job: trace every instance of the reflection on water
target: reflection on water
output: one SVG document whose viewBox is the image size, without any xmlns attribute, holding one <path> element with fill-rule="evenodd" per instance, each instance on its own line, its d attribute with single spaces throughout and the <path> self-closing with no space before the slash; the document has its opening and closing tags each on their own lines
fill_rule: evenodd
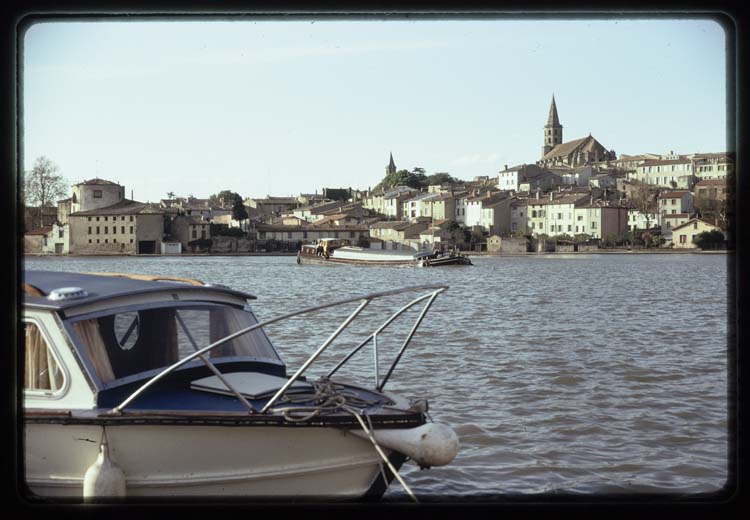
<svg viewBox="0 0 750 520">
<path fill-rule="evenodd" d="M 700 493 L 720 490 L 728 477 L 727 390 L 727 258 L 723 255 L 632 255 L 543 255 L 528 257 L 472 258 L 475 265 L 429 269 L 340 266 L 297 266 L 294 257 L 26 258 L 26 268 L 77 271 L 113 271 L 184 276 L 226 285 L 258 295 L 253 306 L 260 320 L 323 302 L 390 288 L 446 282 L 451 288 L 438 297 L 387 386 L 411 397 L 428 397 L 432 418 L 455 427 L 462 446 L 452 465 L 423 471 L 409 463 L 402 474 L 419 498 L 442 497 L 480 498 L 506 494 L 555 492 L 592 493 Z M 271 327 L 268 332 L 291 369 L 297 369 L 349 313 L 343 309 L 324 312 L 310 320 L 296 319 Z M 324 373 L 360 339 L 407 300 L 395 298 L 390 306 L 375 301 L 321 360 L 325 362 L 316 373 Z M 403 322 L 379 339 L 381 373 L 387 369 L 411 324 Z M 372 384 L 372 349 L 365 348 L 341 376 Z M 395 482 L 385 499 L 402 500 L 406 495 Z M 418 309 L 404 317 L 415 320 Z"/>
</svg>

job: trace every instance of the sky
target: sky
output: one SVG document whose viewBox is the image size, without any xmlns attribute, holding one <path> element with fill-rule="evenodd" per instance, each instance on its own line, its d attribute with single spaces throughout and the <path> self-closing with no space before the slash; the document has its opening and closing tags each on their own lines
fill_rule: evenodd
<svg viewBox="0 0 750 520">
<path fill-rule="evenodd" d="M 424 168 L 427 173 L 445 172 L 465 180 L 540 159 L 550 101 L 554 95 L 565 142 L 590 135 L 619 154 L 726 152 L 726 38 L 723 28 L 711 19 L 552 19 L 328 20 L 311 18 L 291 21 L 263 20 L 61 21 L 35 23 L 23 35 L 22 80 L 22 157 L 25 171 L 42 155 L 52 160 L 70 185 L 99 176 L 125 186 L 127 198 L 155 203 L 169 194 L 205 198 L 226 188 L 252 198 L 321 192 L 323 187 L 369 189 L 382 180 L 391 152 L 398 169 Z"/>
</svg>

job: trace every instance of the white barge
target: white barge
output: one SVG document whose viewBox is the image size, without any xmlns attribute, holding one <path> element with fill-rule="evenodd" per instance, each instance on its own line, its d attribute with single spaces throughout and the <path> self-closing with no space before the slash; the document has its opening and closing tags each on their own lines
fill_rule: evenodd
<svg viewBox="0 0 750 520">
<path fill-rule="evenodd" d="M 118 500 L 143 496 L 234 496 L 279 499 L 379 499 L 393 478 L 401 479 L 397 471 L 408 458 L 425 467 L 449 464 L 458 451 L 458 440 L 451 427 L 428 420 L 426 400 L 411 400 L 383 390 L 433 300 L 448 287 L 436 285 L 398 289 L 325 303 L 259 323 L 249 303 L 256 296 L 194 280 L 133 275 L 25 271 L 22 324 L 24 329 L 24 481 L 30 497 L 70 497 L 85 500 Z M 332 333 L 305 363 L 291 375 L 264 329 L 272 323 L 354 302 L 360 305 Z M 397 311 L 318 380 L 308 380 L 303 374 L 371 301 L 412 290 L 422 294 Z M 378 366 L 378 335 L 407 310 L 418 304 L 424 306 L 385 376 Z M 373 379 L 357 385 L 335 379 L 337 370 L 369 343 L 374 366 Z"/>
<path fill-rule="evenodd" d="M 387 266 L 407 266 L 432 267 L 450 265 L 471 265 L 471 261 L 467 257 L 456 251 L 447 253 L 437 252 L 405 252 L 385 250 L 381 250 L 351 246 L 347 239 L 322 238 L 315 244 L 303 244 L 297 256 L 297 264 L 341 264 Z"/>
</svg>

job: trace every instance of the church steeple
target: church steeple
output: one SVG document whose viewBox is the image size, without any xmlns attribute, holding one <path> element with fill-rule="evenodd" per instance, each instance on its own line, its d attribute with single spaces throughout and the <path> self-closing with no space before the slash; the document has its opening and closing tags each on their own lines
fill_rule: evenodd
<svg viewBox="0 0 750 520">
<path fill-rule="evenodd" d="M 386 174 L 389 174 L 397 172 L 396 167 L 391 151 L 390 156 L 390 161 L 387 167 L 386 168 Z"/>
<path fill-rule="evenodd" d="M 559 121 L 555 99 L 553 94 L 548 117 L 547 123 L 544 127 L 544 143 L 542 156 L 546 155 L 551 150 L 556 146 L 562 143 L 562 126 Z"/>
</svg>

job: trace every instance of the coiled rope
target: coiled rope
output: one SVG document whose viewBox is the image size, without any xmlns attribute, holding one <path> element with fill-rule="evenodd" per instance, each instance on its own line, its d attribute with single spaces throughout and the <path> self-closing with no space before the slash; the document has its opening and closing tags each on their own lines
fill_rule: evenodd
<svg viewBox="0 0 750 520">
<path fill-rule="evenodd" d="M 288 395 L 284 397 L 282 402 L 293 405 L 280 408 L 274 406 L 274 411 L 279 412 L 288 422 L 304 422 L 320 415 L 325 412 L 331 413 L 341 410 L 345 411 L 354 416 L 382 459 L 410 497 L 418 504 L 417 498 L 399 474 L 375 439 L 372 432 L 374 428 L 365 410 L 369 406 L 376 404 L 378 400 L 369 400 L 361 397 L 354 392 L 338 388 L 328 380 L 323 379 L 312 383 L 315 391 L 313 395 L 306 394 L 302 396 Z M 379 462 L 380 470 L 383 482 L 387 482 L 382 463 Z M 363 420 L 362 415 L 366 417 L 370 425 L 369 429 Z M 291 415 L 302 413 L 305 415 Z"/>
</svg>

